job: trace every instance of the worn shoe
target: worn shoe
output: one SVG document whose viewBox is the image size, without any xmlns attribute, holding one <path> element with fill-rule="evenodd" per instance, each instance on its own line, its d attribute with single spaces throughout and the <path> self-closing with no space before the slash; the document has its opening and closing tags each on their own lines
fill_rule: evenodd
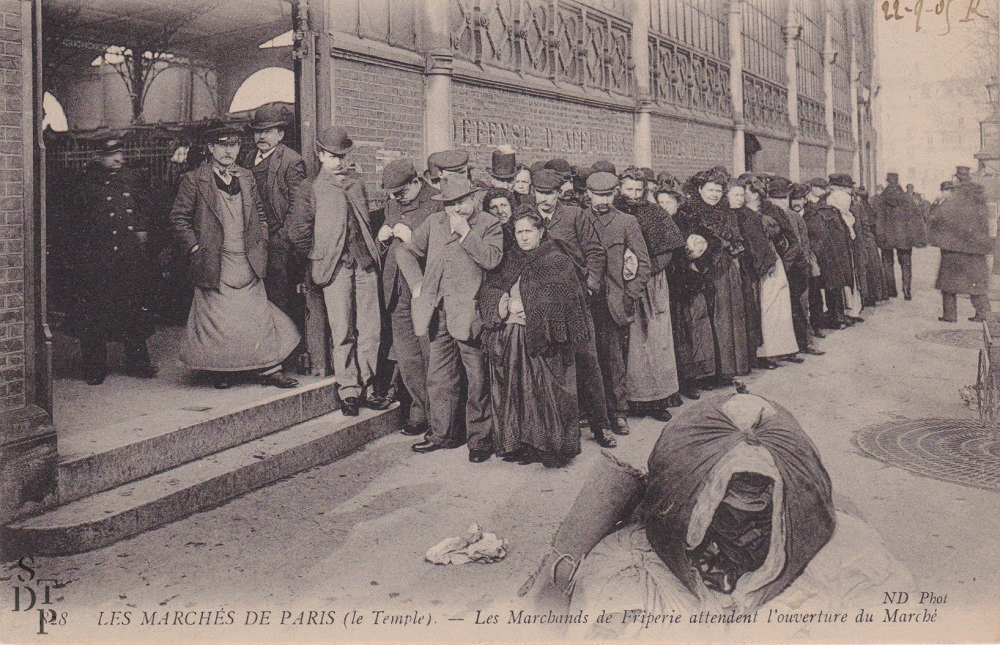
<svg viewBox="0 0 1000 645">
<path fill-rule="evenodd" d="M 343 415 L 349 417 L 355 417 L 359 415 L 359 399 L 356 397 L 347 397 L 342 400 L 341 408 L 340 408 Z"/>
<path fill-rule="evenodd" d="M 912 294 L 908 292 L 906 293 L 904 293 L 904 300 L 908 301 L 912 300 Z"/>
<path fill-rule="evenodd" d="M 417 436 L 425 434 L 428 430 L 428 425 L 425 423 L 422 424 L 409 421 L 400 429 L 400 434 L 407 436 Z"/>
<path fill-rule="evenodd" d="M 214 373 L 213 380 L 213 387 L 220 390 L 229 389 L 232 385 L 232 376 L 228 373 L 222 372 Z"/>
<path fill-rule="evenodd" d="M 605 428 L 600 428 L 593 430 L 594 439 L 602 448 L 613 448 L 617 446 L 617 442 L 610 433 L 609 429 Z"/>
<path fill-rule="evenodd" d="M 648 415 L 655 420 L 662 422 L 668 422 L 672 417 L 671 413 L 664 407 L 663 408 L 655 409 L 651 410 Z"/>
<path fill-rule="evenodd" d="M 780 357 L 780 361 L 781 360 L 788 362 L 800 364 L 804 362 L 804 359 L 794 354 L 790 354 L 785 356 Z"/>
<path fill-rule="evenodd" d="M 811 346 L 810 346 L 801 351 L 802 353 L 817 356 L 825 355 L 825 351 L 816 348 Z"/>
<path fill-rule="evenodd" d="M 616 417 L 615 424 L 612 428 L 612 432 L 617 435 L 621 436 L 625 436 L 629 434 L 630 430 L 627 418 L 623 417 Z"/>
<path fill-rule="evenodd" d="M 683 405 L 683 400 L 681 397 L 680 393 L 675 393 L 666 398 L 665 403 L 666 407 L 679 407 Z"/>
<path fill-rule="evenodd" d="M 107 371 L 95 371 L 93 372 L 88 372 L 85 377 L 87 384 L 92 386 L 101 385 L 105 380 L 107 376 Z"/>
<path fill-rule="evenodd" d="M 942 322 L 951 323 L 957 323 L 957 319 L 951 319 L 941 316 L 943 317 L 938 317 L 938 320 Z"/>
<path fill-rule="evenodd" d="M 484 450 L 470 450 L 468 458 L 471 463 L 480 463 L 484 462 L 489 459 L 493 455 L 492 451 Z"/>
<path fill-rule="evenodd" d="M 766 358 L 757 358 L 754 362 L 753 367 L 759 369 L 773 370 L 780 366 L 775 362 Z"/>
<path fill-rule="evenodd" d="M 281 371 L 258 376 L 258 384 L 265 386 L 272 386 L 284 389 L 294 388 L 299 386 L 299 382 L 295 379 L 288 376 Z"/>
<path fill-rule="evenodd" d="M 816 338 L 820 338 L 821 339 L 826 338 L 826 334 L 821 331 L 821 329 L 817 326 L 818 327 L 814 327 L 812 331 L 812 335 Z"/>
<path fill-rule="evenodd" d="M 124 370 L 127 375 L 139 378 L 155 378 L 158 373 L 158 369 L 156 366 L 149 363 L 138 363 L 136 364 L 127 364 L 124 366 Z"/>
<path fill-rule="evenodd" d="M 700 399 L 700 396 L 698 388 L 690 384 L 681 386 L 680 392 L 683 396 L 691 400 L 696 400 Z"/>
<path fill-rule="evenodd" d="M 412 445 L 411 447 L 414 452 L 421 453 L 427 453 L 446 448 L 444 445 L 437 444 L 427 439 Z"/>
<path fill-rule="evenodd" d="M 376 410 L 385 410 L 392 406 L 395 401 L 391 398 L 378 396 L 373 394 L 365 397 L 361 400 L 360 405 L 369 409 Z"/>
<path fill-rule="evenodd" d="M 986 319 L 978 315 L 968 318 L 969 321 L 974 322 L 984 322 L 985 320 Z"/>
</svg>

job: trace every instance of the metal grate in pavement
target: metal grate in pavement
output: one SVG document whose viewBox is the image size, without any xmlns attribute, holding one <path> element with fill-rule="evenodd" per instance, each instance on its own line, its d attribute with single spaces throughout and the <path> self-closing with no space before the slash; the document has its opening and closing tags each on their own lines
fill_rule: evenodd
<svg viewBox="0 0 1000 645">
<path fill-rule="evenodd" d="M 916 338 L 928 342 L 938 344 L 971 349 L 978 349 L 984 346 L 983 330 L 978 328 L 976 329 L 944 330 L 927 330 L 916 334 Z"/>
<path fill-rule="evenodd" d="M 863 429 L 852 438 L 855 446 L 871 457 L 919 475 L 967 486 L 1000 492 L 1000 431 L 984 428 L 978 421 L 933 418 L 888 423 Z"/>
</svg>

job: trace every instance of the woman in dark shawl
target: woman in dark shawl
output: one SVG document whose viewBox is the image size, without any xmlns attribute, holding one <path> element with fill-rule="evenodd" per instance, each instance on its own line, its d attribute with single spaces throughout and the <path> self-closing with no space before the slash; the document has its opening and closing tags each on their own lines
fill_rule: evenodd
<svg viewBox="0 0 1000 645">
<path fill-rule="evenodd" d="M 758 214 L 745 206 L 745 195 L 746 179 L 742 177 L 731 182 L 727 191 L 728 204 L 735 217 L 741 234 L 747 246 L 747 251 L 740 266 L 746 313 L 747 341 L 748 358 L 751 365 L 758 368 L 773 369 L 778 365 L 764 357 L 758 358 L 757 350 L 763 343 L 763 336 L 761 314 L 761 281 L 774 266 L 778 259 L 764 229 Z"/>
<path fill-rule="evenodd" d="M 538 214 L 524 208 L 511 218 L 516 245 L 506 252 L 501 264 L 487 275 L 480 294 L 480 311 L 487 329 L 486 343 L 491 373 L 491 391 L 495 429 L 494 444 L 496 453 L 508 460 L 526 464 L 540 461 L 547 467 L 562 467 L 581 451 L 574 352 L 586 343 L 588 337 L 585 314 L 586 301 L 572 260 L 545 236 L 544 223 Z"/>
<path fill-rule="evenodd" d="M 708 243 L 708 250 L 703 257 L 709 288 L 707 295 L 709 313 L 715 340 L 716 368 L 716 385 L 732 384 L 735 376 L 749 373 L 744 299 L 740 274 L 740 259 L 745 253 L 745 246 L 734 217 L 727 205 L 721 203 L 727 183 L 726 176 L 715 170 L 698 173 L 689 180 L 689 201 L 679 215 L 679 223 L 682 230 L 689 234 L 700 234 Z"/>
<path fill-rule="evenodd" d="M 713 336 L 705 292 L 707 287 L 703 267 L 699 268 L 700 252 L 694 250 L 696 241 L 705 241 L 701 236 L 689 234 L 680 227 L 678 217 L 679 210 L 686 201 L 679 183 L 671 178 L 657 187 L 655 196 L 658 204 L 677 225 L 685 242 L 685 248 L 673 254 L 667 272 L 670 295 L 670 309 L 675 353 L 680 391 L 685 397 L 695 400 L 700 397 L 697 385 L 700 380 L 714 375 L 716 366 Z"/>
</svg>

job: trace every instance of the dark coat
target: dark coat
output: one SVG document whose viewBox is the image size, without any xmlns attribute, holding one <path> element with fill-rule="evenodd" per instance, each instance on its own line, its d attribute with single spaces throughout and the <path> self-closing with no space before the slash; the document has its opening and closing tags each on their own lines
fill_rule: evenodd
<svg viewBox="0 0 1000 645">
<path fill-rule="evenodd" d="M 67 221 L 67 244 L 69 278 L 74 288 L 73 322 L 75 327 L 103 327 L 109 339 L 119 338 L 125 330 L 139 325 L 147 338 L 152 332 L 152 322 L 146 310 L 155 279 L 153 268 L 146 246 L 136 234 L 148 231 L 147 206 L 144 200 L 144 183 L 139 171 L 128 169 L 112 172 L 95 162 L 84 170 L 76 185 L 76 215 Z"/>
<path fill-rule="evenodd" d="M 264 184 L 257 184 L 263 202 L 270 235 L 273 238 L 282 234 L 287 238 L 286 225 L 291 214 L 295 192 L 306 177 L 306 166 L 302 157 L 295 151 L 280 142 L 267 160 L 266 180 Z M 257 152 L 256 148 L 251 148 L 242 165 L 252 172 Z"/>
<path fill-rule="evenodd" d="M 221 206 L 211 161 L 207 161 L 197 168 L 183 176 L 169 219 L 173 235 L 180 250 L 189 257 L 189 278 L 195 286 L 207 289 L 219 289 L 223 236 Z M 262 279 L 266 276 L 269 234 L 263 205 L 252 174 L 243 168 L 235 167 L 233 173 L 240 183 L 245 223 L 245 247 L 248 260 L 256 275 Z M 197 244 L 199 250 L 191 252 Z"/>
<path fill-rule="evenodd" d="M 989 209 L 981 186 L 969 183 L 955 188 L 950 195 L 933 205 L 930 214 L 930 243 L 944 250 L 975 255 L 987 255 L 993 253 L 994 247 L 989 234 Z"/>
<path fill-rule="evenodd" d="M 402 248 L 406 245 L 396 237 L 390 238 L 388 246 L 384 247 L 385 257 L 382 278 L 383 297 L 388 311 L 394 310 L 399 297 L 410 294 L 412 286 L 420 282 L 422 278 L 422 268 L 412 254 L 403 253 Z M 396 199 L 390 199 L 385 206 L 385 214 L 384 225 L 391 228 L 401 223 L 410 228 L 411 232 L 415 230 L 433 213 L 442 209 L 441 203 L 430 199 L 437 191 L 425 183 L 414 201 L 406 205 L 401 205 Z"/>
<path fill-rule="evenodd" d="M 803 214 L 809 229 L 810 241 L 820 269 L 820 281 L 824 289 L 838 289 L 854 285 L 853 259 L 850 232 L 837 209 L 827 204 L 824 199 L 817 202 L 807 202 Z"/>
<path fill-rule="evenodd" d="M 876 214 L 875 235 L 878 246 L 883 249 L 901 248 L 908 249 L 922 244 L 924 236 L 924 220 L 917 207 L 898 184 L 891 184 L 871 201 Z"/>
<path fill-rule="evenodd" d="M 648 252 L 637 218 L 612 207 L 606 215 L 598 215 L 591 209 L 584 214 L 592 221 L 599 240 L 607 254 L 607 265 L 604 282 L 604 295 L 611 316 L 619 326 L 625 326 L 633 322 L 636 302 L 642 297 L 645 287 L 651 276 L 651 270 Z M 635 278 L 625 282 L 623 275 L 625 253 L 627 249 L 632 251 L 638 258 L 638 266 Z"/>
</svg>

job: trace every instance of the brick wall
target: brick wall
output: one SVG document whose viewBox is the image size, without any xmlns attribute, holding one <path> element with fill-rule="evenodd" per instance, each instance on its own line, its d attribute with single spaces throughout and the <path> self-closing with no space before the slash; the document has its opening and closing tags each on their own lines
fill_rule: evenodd
<svg viewBox="0 0 1000 645">
<path fill-rule="evenodd" d="M 633 118 L 630 112 L 568 102 L 454 81 L 452 87 L 453 139 L 455 146 L 470 150 L 472 165 L 478 169 L 489 169 L 491 152 L 500 144 L 511 144 L 518 152 L 518 161 L 530 165 L 533 161 L 563 158 L 576 165 L 590 165 L 597 160 L 609 160 L 622 169 L 633 162 Z"/>
<path fill-rule="evenodd" d="M 651 124 L 653 167 L 656 172 L 667 171 L 684 180 L 695 173 L 721 164 L 732 171 L 733 134 L 732 130 L 653 115 Z"/>
<path fill-rule="evenodd" d="M 22 72 L 20 23 L 22 3 L 8 0 L 0 4 L 0 112 L 0 412 L 25 407 L 25 340 L 24 263 L 25 217 L 23 208 L 22 111 Z"/>
<path fill-rule="evenodd" d="M 807 181 L 812 178 L 819 177 L 826 177 L 828 173 L 826 171 L 826 149 L 819 146 L 804 144 L 800 144 L 800 176 L 802 181 Z"/>
<path fill-rule="evenodd" d="M 786 178 L 789 174 L 789 159 L 790 145 L 787 141 L 756 135 L 762 149 L 754 157 L 754 167 L 755 171 L 773 173 Z"/>
<path fill-rule="evenodd" d="M 333 64 L 335 73 L 334 108 L 336 124 L 346 127 L 354 142 L 351 158 L 366 181 L 370 197 L 377 202 L 381 194 L 380 187 L 382 169 L 391 160 L 402 157 L 411 157 L 419 170 L 423 167 L 423 129 L 424 95 L 422 74 L 392 67 L 343 59 L 334 59 Z"/>
</svg>

